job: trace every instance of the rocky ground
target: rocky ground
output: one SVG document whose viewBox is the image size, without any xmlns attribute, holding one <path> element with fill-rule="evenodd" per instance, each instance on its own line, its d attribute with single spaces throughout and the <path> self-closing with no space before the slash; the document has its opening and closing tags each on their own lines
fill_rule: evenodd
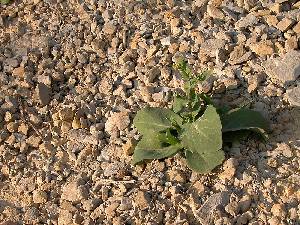
<svg viewBox="0 0 300 225">
<path fill-rule="evenodd" d="M 6 6 L 0 5 L 0 221 L 0 225 L 25 224 L 115 224 L 170 224 L 217 224 L 242 224 L 261 225 L 300 224 L 300 82 L 300 52 L 299 48 L 300 28 L 300 2 L 293 0 L 202 0 L 191 1 L 159 0 L 154 1 L 106 0 L 17 0 Z M 214 75 L 198 88 L 211 93 L 216 103 L 237 106 L 246 105 L 261 112 L 270 120 L 272 132 L 268 141 L 264 143 L 252 138 L 230 146 L 224 146 L 227 160 L 211 174 L 199 175 L 189 170 L 180 156 L 160 161 L 155 160 L 146 165 L 133 167 L 130 162 L 134 144 L 139 136 L 132 124 L 135 112 L 146 105 L 168 107 L 172 99 L 172 91 L 182 87 L 182 81 L 172 66 L 178 57 L 184 56 L 196 72 L 206 68 L 214 69 Z"/>
</svg>

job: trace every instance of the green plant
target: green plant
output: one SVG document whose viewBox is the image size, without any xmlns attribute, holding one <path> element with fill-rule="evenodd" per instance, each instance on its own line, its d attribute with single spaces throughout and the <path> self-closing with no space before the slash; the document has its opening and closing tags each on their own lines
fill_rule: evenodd
<svg viewBox="0 0 300 225">
<path fill-rule="evenodd" d="M 0 0 L 0 3 L 3 4 L 9 4 L 11 0 Z"/>
<path fill-rule="evenodd" d="M 183 80 L 185 81 L 184 90 L 184 95 L 175 94 L 172 109 L 147 107 L 139 111 L 135 117 L 133 123 L 134 125 L 143 136 L 135 148 L 133 159 L 133 165 L 141 163 L 145 160 L 156 159 L 160 159 L 173 156 L 179 152 L 187 159 L 187 164 L 191 169 L 201 173 L 205 173 L 209 172 L 222 163 L 225 157 L 222 148 L 223 142 L 232 142 L 238 139 L 249 135 L 249 133 L 254 132 L 267 139 L 268 123 L 260 113 L 243 107 L 230 110 L 226 108 L 217 108 L 210 97 L 203 93 L 197 93 L 195 89 L 197 83 L 204 81 L 210 73 L 208 70 L 200 74 L 193 74 L 185 61 L 181 60 L 174 67 L 180 71 Z"/>
</svg>

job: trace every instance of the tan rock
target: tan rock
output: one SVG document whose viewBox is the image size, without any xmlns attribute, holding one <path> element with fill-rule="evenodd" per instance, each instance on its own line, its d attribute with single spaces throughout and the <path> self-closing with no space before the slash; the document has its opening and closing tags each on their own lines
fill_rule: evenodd
<svg viewBox="0 0 300 225">
<path fill-rule="evenodd" d="M 199 195 L 204 194 L 206 189 L 206 187 L 202 182 L 198 181 L 197 180 L 193 186 L 192 185 L 192 190 Z"/>
<path fill-rule="evenodd" d="M 274 44 L 269 40 L 265 41 L 263 41 L 256 43 L 252 44 L 249 46 L 251 50 L 255 53 L 260 56 L 270 55 L 274 53 Z"/>
<path fill-rule="evenodd" d="M 296 2 L 293 6 L 293 8 L 297 8 L 300 9 L 300 1 Z"/>
<path fill-rule="evenodd" d="M 232 65 L 240 64 L 250 59 L 250 58 L 252 54 L 250 51 L 248 53 L 245 49 L 243 45 L 239 45 L 234 48 L 234 49 L 230 54 L 230 56 L 228 62 Z"/>
<path fill-rule="evenodd" d="M 48 202 L 47 201 L 47 193 L 44 191 L 39 190 L 35 190 L 34 192 L 33 190 L 33 202 L 36 203 L 40 204 Z"/>
<path fill-rule="evenodd" d="M 210 4 L 215 5 L 213 6 L 219 7 L 222 3 L 224 0 L 210 0 Z"/>
<path fill-rule="evenodd" d="M 277 53 L 285 53 L 286 52 L 285 49 L 284 45 L 280 42 L 275 42 L 275 49 Z"/>
<path fill-rule="evenodd" d="M 229 180 L 233 178 L 235 174 L 236 170 L 236 168 L 238 164 L 237 160 L 235 158 L 232 158 L 228 159 L 228 160 L 224 162 L 223 167 L 224 172 L 223 170 L 223 172 L 219 174 L 219 178 L 223 180 Z"/>
<path fill-rule="evenodd" d="M 58 115 L 60 119 L 60 120 L 65 121 L 72 121 L 74 116 L 74 112 L 70 107 L 66 107 L 60 110 Z"/>
<path fill-rule="evenodd" d="M 210 3 L 207 7 L 207 12 L 209 16 L 217 19 L 224 19 L 224 15 L 222 11 L 215 6 L 211 4 Z"/>
<path fill-rule="evenodd" d="M 248 80 L 248 92 L 251 93 L 255 91 L 256 90 L 257 90 L 260 80 L 258 75 L 253 75 L 249 77 Z"/>
<path fill-rule="evenodd" d="M 230 215 L 235 216 L 239 213 L 239 206 L 238 202 L 234 201 L 232 202 L 231 202 L 225 207 L 225 211 L 229 213 Z"/>
<path fill-rule="evenodd" d="M 68 184 L 66 184 L 63 188 L 62 194 L 61 197 L 62 200 L 66 200 L 72 202 L 78 202 L 81 200 L 86 198 L 87 196 L 87 190 L 84 186 L 80 186 L 78 182 L 77 181 L 73 181 Z"/>
<path fill-rule="evenodd" d="M 112 22 L 108 22 L 104 24 L 103 29 L 102 29 L 104 33 L 111 35 L 115 33 L 117 28 Z"/>
<path fill-rule="evenodd" d="M 29 128 L 27 124 L 23 123 L 21 123 L 18 128 L 18 132 L 23 133 L 21 134 L 27 135 L 28 130 Z"/>
<path fill-rule="evenodd" d="M 11 134 L 5 141 L 5 143 L 6 143 L 11 146 L 15 144 L 16 143 L 16 139 L 15 135 Z"/>
<path fill-rule="evenodd" d="M 31 136 L 27 139 L 26 138 L 26 143 L 34 147 L 38 147 L 41 141 L 41 138 L 38 136 L 33 135 Z"/>
<path fill-rule="evenodd" d="M 22 66 L 20 67 L 18 67 L 13 70 L 12 75 L 20 77 L 24 77 L 25 71 L 24 67 Z"/>
<path fill-rule="evenodd" d="M 179 45 L 176 43 L 171 43 L 173 44 L 169 45 L 168 50 L 171 54 L 173 54 L 177 52 L 179 48 Z"/>
<path fill-rule="evenodd" d="M 172 170 L 168 171 L 167 175 L 167 179 L 171 182 L 185 183 L 184 182 L 186 181 L 186 177 L 184 173 L 182 171 L 178 170 Z"/>
<path fill-rule="evenodd" d="M 294 21 L 288 18 L 286 18 L 282 19 L 277 25 L 277 28 L 283 32 L 285 32 L 293 26 L 294 22 Z"/>
<path fill-rule="evenodd" d="M 283 225 L 280 220 L 276 217 L 273 217 L 269 219 L 268 222 L 269 225 Z"/>
<path fill-rule="evenodd" d="M 285 43 L 285 47 L 287 51 L 291 50 L 295 50 L 298 49 L 298 38 L 295 36 L 291 36 L 293 37 L 288 38 Z"/>
<path fill-rule="evenodd" d="M 7 111 L 6 113 L 5 111 L 4 120 L 7 122 L 11 122 L 13 119 L 13 114 L 11 112 Z"/>
<path fill-rule="evenodd" d="M 72 124 L 70 122 L 66 121 L 62 121 L 61 125 L 61 129 L 62 133 L 66 133 L 72 128 Z"/>
<path fill-rule="evenodd" d="M 188 52 L 190 47 L 190 44 L 187 42 L 181 42 L 179 47 L 179 51 L 182 52 Z"/>
<path fill-rule="evenodd" d="M 116 215 L 116 209 L 119 207 L 120 203 L 116 202 L 114 202 L 110 204 L 105 210 L 105 212 L 106 216 L 110 219 L 114 218 Z"/>
<path fill-rule="evenodd" d="M 274 15 L 269 15 L 265 16 L 266 21 L 269 26 L 271 26 L 276 27 L 279 21 L 278 20 L 276 16 Z"/>
<path fill-rule="evenodd" d="M 299 22 L 293 27 L 293 31 L 298 34 L 300 34 L 300 22 Z"/>
<path fill-rule="evenodd" d="M 53 153 L 53 145 L 51 143 L 47 142 L 43 142 L 43 143 L 39 145 L 39 149 L 44 155 L 49 156 Z"/>
<path fill-rule="evenodd" d="M 132 39 L 130 43 L 130 48 L 133 49 L 137 49 L 138 48 L 138 44 L 140 40 L 140 34 L 138 33 L 136 33 L 134 37 Z"/>
<path fill-rule="evenodd" d="M 134 199 L 135 204 L 139 207 L 140 210 L 146 210 L 150 205 L 151 201 L 150 197 L 148 193 L 144 191 L 138 191 L 135 197 L 135 201 Z"/>
<path fill-rule="evenodd" d="M 105 214 L 101 206 L 97 207 L 90 215 L 90 218 L 94 219 L 92 220 L 100 219 L 100 221 L 104 219 L 105 218 Z"/>
<path fill-rule="evenodd" d="M 79 119 L 76 117 L 75 116 L 72 122 L 72 128 L 75 129 L 80 129 L 81 127 L 80 119 Z"/>
<path fill-rule="evenodd" d="M 73 218 L 72 213 L 66 210 L 60 210 L 58 220 L 58 225 L 73 225 L 72 218 Z"/>
<path fill-rule="evenodd" d="M 254 12 L 250 13 L 252 14 L 256 16 L 256 17 L 260 17 L 270 15 L 271 13 L 271 11 L 269 10 L 261 9 L 263 10 L 258 10 Z"/>
<path fill-rule="evenodd" d="M 122 147 L 124 154 L 128 156 L 132 155 L 134 151 L 135 141 L 134 139 L 129 139 Z"/>
<path fill-rule="evenodd" d="M 271 209 L 271 213 L 275 216 L 277 216 L 281 218 L 286 216 L 286 210 L 284 205 L 280 203 L 278 204 L 274 204 Z"/>
<path fill-rule="evenodd" d="M 228 78 L 224 80 L 224 84 L 227 90 L 232 90 L 237 88 L 239 83 L 238 84 L 238 80 L 233 78 Z"/>
<path fill-rule="evenodd" d="M 16 122 L 11 122 L 7 124 L 6 127 L 9 132 L 13 133 L 17 131 L 18 129 L 18 123 Z"/>
<path fill-rule="evenodd" d="M 180 18 L 173 18 L 172 20 L 171 18 L 170 24 L 172 29 L 174 29 L 179 26 L 180 22 L 181 22 Z"/>
<path fill-rule="evenodd" d="M 124 112 L 113 113 L 108 119 L 105 124 L 105 130 L 109 133 L 116 129 L 120 130 L 124 130 L 125 129 L 129 126 L 130 122 L 130 120 L 128 112 L 124 111 Z"/>
<path fill-rule="evenodd" d="M 282 11 L 282 7 L 280 3 L 275 3 L 271 5 L 270 5 L 269 9 L 273 12 L 277 13 L 278 14 Z"/>
</svg>

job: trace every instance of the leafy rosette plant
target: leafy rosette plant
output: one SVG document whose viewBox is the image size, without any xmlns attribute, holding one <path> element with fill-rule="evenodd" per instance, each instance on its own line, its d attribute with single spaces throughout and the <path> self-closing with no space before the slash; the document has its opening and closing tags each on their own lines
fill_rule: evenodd
<svg viewBox="0 0 300 225">
<path fill-rule="evenodd" d="M 133 123 L 142 136 L 134 151 L 133 160 L 134 165 L 141 163 L 146 160 L 157 159 L 161 159 L 174 156 L 175 154 L 180 153 L 186 158 L 187 164 L 191 169 L 200 173 L 208 173 L 223 162 L 225 156 L 222 150 L 223 142 L 232 142 L 238 139 L 246 136 L 253 132 L 257 133 L 264 138 L 267 138 L 268 123 L 260 113 L 246 108 L 238 108 L 230 110 L 222 108 L 216 108 L 209 96 L 203 93 L 197 93 L 195 89 L 197 83 L 205 80 L 210 71 L 206 71 L 198 75 L 193 74 L 185 61 L 181 61 L 174 66 L 180 71 L 184 84 L 184 95 L 176 95 L 175 94 L 172 109 L 160 108 L 153 108 L 147 107 L 139 111 L 135 117 Z"/>
</svg>

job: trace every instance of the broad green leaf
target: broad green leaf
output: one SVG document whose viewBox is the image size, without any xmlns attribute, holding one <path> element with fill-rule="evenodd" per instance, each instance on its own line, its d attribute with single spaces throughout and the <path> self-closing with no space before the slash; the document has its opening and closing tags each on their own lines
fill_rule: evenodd
<svg viewBox="0 0 300 225">
<path fill-rule="evenodd" d="M 221 151 L 217 151 L 213 154 L 208 153 L 198 154 L 197 152 L 193 153 L 191 151 L 187 150 L 186 149 L 185 153 L 188 167 L 193 170 L 200 173 L 207 173 L 211 171 L 217 166 L 221 164 L 224 159 L 224 153 Z"/>
<path fill-rule="evenodd" d="M 269 129 L 269 125 L 266 119 L 258 112 L 250 109 L 244 108 L 237 108 L 239 109 L 234 109 L 227 112 L 227 113 L 222 116 L 222 131 L 225 132 L 235 131 L 242 130 L 250 130 L 257 133 L 261 134 L 265 139 L 267 138 L 266 131 L 270 130 Z"/>
<path fill-rule="evenodd" d="M 157 133 L 161 131 L 163 131 L 173 126 L 173 121 L 180 125 L 182 124 L 182 118 L 171 110 L 162 108 L 152 108 L 146 107 L 148 108 L 141 109 L 137 114 L 134 119 L 133 123 L 135 127 L 139 130 L 140 133 L 144 135 L 150 132 L 154 132 Z"/>
<path fill-rule="evenodd" d="M 235 131 L 227 132 L 223 133 L 223 142 L 226 143 L 233 143 L 233 142 L 242 140 L 246 138 L 251 132 L 250 130 L 238 130 L 240 131 Z"/>
<path fill-rule="evenodd" d="M 1 5 L 2 4 L 6 4 L 10 3 L 10 0 L 0 0 Z"/>
<path fill-rule="evenodd" d="M 223 115 L 229 112 L 230 110 L 230 108 L 229 107 L 225 105 L 225 106 L 219 107 L 218 106 L 217 111 L 220 116 L 222 121 L 222 117 L 225 116 Z"/>
<path fill-rule="evenodd" d="M 190 153 L 187 153 L 188 157 L 187 160 L 189 161 L 188 164 L 194 166 L 198 160 L 200 165 L 196 168 L 198 172 L 207 173 L 205 172 L 210 171 L 218 165 L 224 160 L 224 154 L 221 149 L 222 147 L 222 143 L 221 122 L 218 114 L 213 106 L 209 105 L 203 115 L 193 123 L 188 123 L 183 125 L 184 131 L 181 137 L 182 142 L 182 146 Z M 196 154 L 189 154 L 194 153 Z"/>
<path fill-rule="evenodd" d="M 174 156 L 182 147 L 180 143 L 177 144 L 164 147 L 164 144 L 160 141 L 158 137 L 158 133 L 150 132 L 148 134 L 143 136 L 139 143 L 137 145 L 134 152 L 132 163 L 135 165 L 142 162 L 143 160 L 150 159 L 160 159 Z"/>
<path fill-rule="evenodd" d="M 223 142 L 226 143 L 232 143 L 238 141 L 238 142 L 242 140 L 247 138 L 250 135 L 255 133 L 258 138 L 262 138 L 265 141 L 269 140 L 268 139 L 268 134 L 263 130 L 258 128 L 256 129 L 241 130 L 225 132 L 223 134 Z"/>
<path fill-rule="evenodd" d="M 181 112 L 183 110 L 187 107 L 188 101 L 187 99 L 181 96 L 177 95 L 175 97 L 174 95 L 173 105 L 172 107 L 174 112 L 177 113 Z"/>
<path fill-rule="evenodd" d="M 174 145 L 179 143 L 179 139 L 172 134 L 174 130 L 176 133 L 177 131 L 173 129 L 171 129 L 170 128 L 165 131 L 160 132 L 158 135 L 159 140 L 163 143 L 170 144 L 170 145 Z"/>
<path fill-rule="evenodd" d="M 193 101 L 191 103 L 191 116 L 193 120 L 191 121 L 193 122 L 195 121 L 198 115 L 201 111 L 202 110 L 203 110 L 201 106 L 202 101 L 201 100 L 199 96 L 197 95 L 195 95 Z"/>
</svg>

